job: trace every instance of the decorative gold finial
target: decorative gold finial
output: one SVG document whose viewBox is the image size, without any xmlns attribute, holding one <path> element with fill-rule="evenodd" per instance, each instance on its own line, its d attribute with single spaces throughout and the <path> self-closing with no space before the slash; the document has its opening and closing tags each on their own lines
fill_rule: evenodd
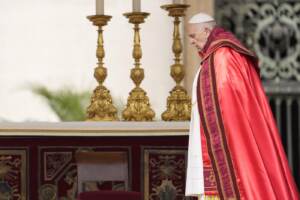
<svg viewBox="0 0 300 200">
<path fill-rule="evenodd" d="M 95 68 L 94 75 L 99 84 L 93 92 L 91 99 L 91 103 L 87 109 L 87 120 L 96 121 L 111 121 L 118 120 L 116 107 L 113 105 L 112 98 L 109 91 L 103 84 L 103 83 L 107 76 L 107 70 L 104 66 L 103 60 L 105 56 L 103 35 L 103 31 L 102 27 L 106 25 L 111 18 L 111 16 L 101 15 L 96 15 L 92 16 L 88 16 L 88 19 L 93 22 L 94 26 L 98 26 L 98 35 L 97 48 L 96 55 L 98 59 L 98 66 Z"/>
<path fill-rule="evenodd" d="M 186 90 L 180 85 L 181 81 L 183 80 L 185 75 L 184 66 L 180 63 L 180 59 L 182 51 L 182 47 L 179 28 L 180 22 L 180 17 L 185 16 L 184 11 L 190 6 L 183 4 L 172 4 L 168 5 L 160 6 L 169 12 L 169 16 L 174 17 L 174 25 L 173 40 L 173 44 L 172 49 L 175 55 L 175 63 L 171 67 L 171 72 L 170 74 L 176 83 L 176 86 L 170 91 L 170 95 L 167 99 L 167 111 L 163 112 L 161 116 L 164 121 L 183 121 L 190 120 L 191 106 L 191 99 L 188 95 Z"/>
<path fill-rule="evenodd" d="M 128 98 L 126 107 L 122 113 L 123 119 L 126 121 L 152 121 L 155 115 L 154 111 L 150 107 L 149 99 L 146 93 L 140 86 L 141 83 L 144 78 L 144 71 L 141 67 L 140 60 L 142 56 L 142 51 L 140 43 L 139 24 L 144 23 L 144 19 L 149 15 L 149 13 L 140 12 L 124 13 L 124 15 L 128 18 L 130 23 L 134 24 L 134 46 L 132 55 L 135 61 L 135 67 L 131 70 L 131 74 L 130 76 L 136 86 L 133 90 L 132 89 Z"/>
</svg>

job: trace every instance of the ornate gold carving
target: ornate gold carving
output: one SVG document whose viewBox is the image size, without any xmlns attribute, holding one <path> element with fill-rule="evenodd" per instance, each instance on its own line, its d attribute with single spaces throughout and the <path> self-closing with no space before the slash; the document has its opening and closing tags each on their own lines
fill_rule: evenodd
<svg viewBox="0 0 300 200">
<path fill-rule="evenodd" d="M 88 19 L 93 22 L 94 26 L 98 26 L 98 42 L 97 48 L 96 55 L 98 59 L 98 66 L 95 68 L 94 75 L 99 84 L 93 92 L 91 99 L 91 103 L 87 110 L 87 120 L 96 121 L 111 121 L 118 120 L 116 107 L 113 105 L 112 98 L 109 91 L 103 84 L 103 83 L 107 76 L 107 70 L 104 66 L 103 60 L 105 56 L 103 34 L 102 26 L 103 28 L 111 18 L 111 16 L 101 15 L 96 15 L 94 16 L 89 16 Z"/>
<path fill-rule="evenodd" d="M 60 197 L 60 200 L 76 200 L 78 185 L 77 169 L 76 168 L 72 170 L 67 172 L 64 176 L 64 181 L 68 186 L 72 186 L 66 191 L 65 195 L 67 196 Z"/>
<path fill-rule="evenodd" d="M 123 14 L 128 18 L 130 23 L 134 24 L 134 46 L 133 50 L 132 55 L 135 61 L 135 68 L 131 69 L 131 74 L 130 76 L 136 86 L 133 90 L 132 89 L 128 98 L 126 107 L 122 113 L 123 119 L 126 121 L 152 121 L 155 115 L 154 111 L 152 110 L 146 92 L 139 86 L 144 78 L 144 71 L 141 67 L 140 60 L 142 56 L 142 51 L 140 43 L 139 24 L 144 23 L 144 19 L 149 15 L 149 13 L 137 12 Z"/>
<path fill-rule="evenodd" d="M 184 193 L 182 189 L 182 184 L 179 183 L 185 179 L 186 160 L 187 156 L 187 150 L 181 149 L 143 149 L 143 171 L 141 175 L 144 179 L 143 181 L 144 187 L 144 199 L 154 199 L 158 198 L 161 194 L 163 195 L 167 193 L 174 194 L 174 198 L 170 199 L 184 199 Z"/>
<path fill-rule="evenodd" d="M 169 5 L 164 5 L 160 7 L 163 9 L 164 9 L 169 12 L 169 16 L 174 17 L 181 17 L 185 16 L 185 11 L 189 6 L 190 8 L 190 5 L 184 4 L 167 4 Z"/>
<path fill-rule="evenodd" d="M 28 199 L 27 194 L 27 187 L 26 189 L 27 181 L 27 160 L 26 156 L 27 156 L 26 150 L 20 150 L 0 149 L 0 184 L 1 190 L 0 195 L 0 199 L 17 199 L 24 200 Z"/>
<path fill-rule="evenodd" d="M 10 172 L 11 168 L 7 163 L 11 160 L 11 156 L 1 156 L 0 159 L 0 178 L 2 181 L 9 172 Z"/>
<path fill-rule="evenodd" d="M 184 67 L 180 62 L 180 59 L 182 51 L 182 46 L 179 29 L 180 21 L 179 17 L 183 17 L 185 10 L 190 6 L 183 4 L 173 4 L 169 5 L 160 6 L 169 12 L 169 16 L 175 17 L 174 21 L 173 44 L 172 49 L 175 56 L 175 63 L 171 67 L 171 72 L 170 74 L 176 83 L 176 86 L 170 91 L 170 95 L 167 99 L 167 111 L 163 112 L 161 116 L 164 121 L 183 121 L 190 120 L 191 106 L 191 99 L 188 95 L 187 92 L 180 84 L 183 79 L 185 74 Z"/>
<path fill-rule="evenodd" d="M 45 184 L 41 186 L 39 192 L 39 200 L 56 200 L 57 198 L 57 190 L 55 185 L 49 184 Z"/>
<path fill-rule="evenodd" d="M 0 187 L 1 185 L 0 199 L 9 200 L 9 199 L 13 199 L 14 196 L 12 187 L 10 186 L 9 185 L 7 181 L 5 181 L 5 177 L 7 177 L 10 172 L 14 173 L 18 173 L 19 172 L 11 169 L 13 168 L 9 165 L 14 165 L 18 163 L 18 165 L 22 164 L 19 162 L 12 164 L 14 163 L 10 163 L 12 159 L 12 157 L 10 156 L 1 156 L 0 159 Z M 20 197 L 20 193 L 16 195 Z M 16 178 L 15 176 L 14 178 Z"/>
</svg>

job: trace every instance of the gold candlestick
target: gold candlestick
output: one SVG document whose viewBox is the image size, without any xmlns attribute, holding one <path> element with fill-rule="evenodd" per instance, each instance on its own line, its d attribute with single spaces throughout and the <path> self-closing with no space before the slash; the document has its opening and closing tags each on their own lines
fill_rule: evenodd
<svg viewBox="0 0 300 200">
<path fill-rule="evenodd" d="M 106 25 L 111 18 L 111 16 L 101 15 L 95 15 L 86 17 L 91 21 L 92 21 L 94 25 L 98 27 L 98 35 L 97 48 L 96 55 L 98 59 L 98 66 L 95 68 L 94 75 L 99 84 L 94 90 L 91 99 L 91 103 L 87 109 L 87 120 L 96 121 L 111 121 L 118 120 L 116 107 L 113 105 L 112 98 L 109 91 L 103 84 L 103 83 L 107 76 L 107 70 L 104 66 L 103 60 L 105 56 L 103 35 L 103 31 L 102 27 Z"/>
<path fill-rule="evenodd" d="M 172 4 L 168 5 L 164 5 L 160 7 L 169 12 L 169 16 L 174 17 L 174 25 L 173 40 L 173 44 L 172 49 L 175 55 L 175 64 L 172 65 L 170 74 L 176 83 L 176 86 L 170 91 L 170 95 L 167 99 L 167 111 L 163 112 L 161 116 L 164 121 L 183 121 L 190 120 L 191 106 L 191 99 L 188 95 L 186 90 L 180 85 L 181 81 L 183 80 L 185 75 L 184 66 L 180 63 L 180 59 L 182 51 L 182 47 L 179 28 L 180 22 L 180 17 L 185 16 L 185 10 L 190 6 L 183 4 Z"/>
<path fill-rule="evenodd" d="M 131 91 L 129 96 L 127 100 L 127 104 L 125 108 L 122 113 L 123 119 L 126 121 L 152 121 L 155 115 L 154 111 L 150 107 L 149 99 L 146 93 L 140 86 L 141 83 L 144 78 L 144 71 L 141 67 L 140 60 L 142 56 L 142 51 L 140 43 L 139 24 L 144 23 L 144 19 L 149 15 L 149 13 L 139 12 L 133 12 L 123 14 L 128 18 L 130 23 L 134 24 L 134 46 L 132 55 L 135 61 L 135 67 L 131 71 L 131 78 L 135 84 L 135 88 Z"/>
</svg>

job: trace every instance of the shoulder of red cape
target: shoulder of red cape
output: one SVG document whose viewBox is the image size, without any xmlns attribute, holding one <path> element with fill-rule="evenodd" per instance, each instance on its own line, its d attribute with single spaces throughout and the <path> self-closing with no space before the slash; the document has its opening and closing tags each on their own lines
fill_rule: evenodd
<svg viewBox="0 0 300 200">
<path fill-rule="evenodd" d="M 219 48 L 223 47 L 227 47 L 251 59 L 252 62 L 258 74 L 259 74 L 258 60 L 257 56 L 253 52 L 249 50 L 240 43 L 229 39 L 219 39 L 212 42 L 209 49 L 206 52 L 204 57 L 203 58 L 201 63 L 203 63 L 207 61 L 209 57 L 214 56 L 214 54 Z"/>
</svg>

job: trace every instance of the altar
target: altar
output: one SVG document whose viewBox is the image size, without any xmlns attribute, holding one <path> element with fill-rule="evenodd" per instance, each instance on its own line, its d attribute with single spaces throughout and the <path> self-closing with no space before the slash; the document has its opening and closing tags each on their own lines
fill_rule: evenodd
<svg viewBox="0 0 300 200">
<path fill-rule="evenodd" d="M 52 199 L 67 200 L 76 199 L 77 191 L 77 170 L 75 157 L 75 153 L 79 151 L 104 152 L 126 152 L 129 171 L 128 182 L 130 191 L 137 191 L 142 193 L 144 199 L 148 199 L 162 194 L 168 192 L 176 195 L 176 199 L 184 199 L 189 124 L 188 122 L 72 122 L 56 123 L 31 122 L 27 123 L 0 123 L 0 133 L 1 137 L 0 144 L 0 170 L 2 179 L 0 183 L 2 188 L 6 188 L 7 192 L 11 193 L 12 199 L 44 200 Z M 113 182 L 111 186 L 113 188 Z"/>
</svg>

